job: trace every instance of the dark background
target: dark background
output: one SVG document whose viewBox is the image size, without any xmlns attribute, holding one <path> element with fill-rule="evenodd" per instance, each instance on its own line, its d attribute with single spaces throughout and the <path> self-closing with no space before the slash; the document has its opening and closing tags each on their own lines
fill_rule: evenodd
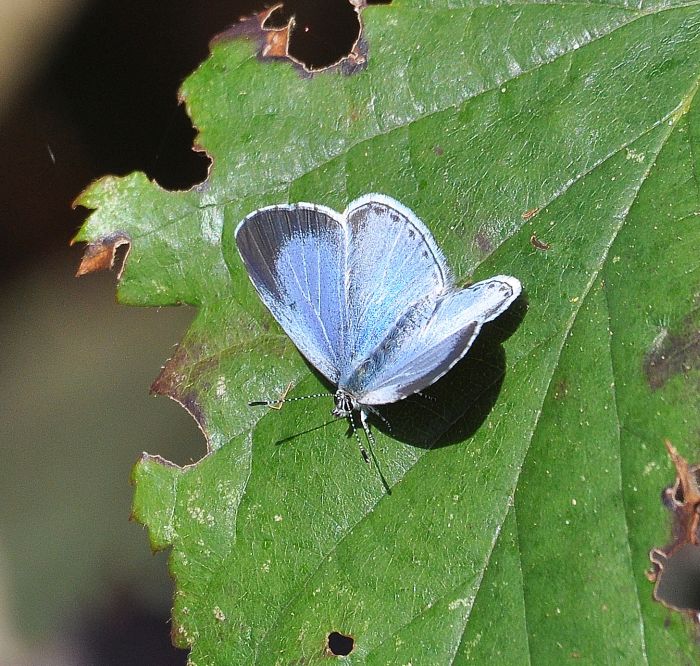
<svg viewBox="0 0 700 666">
<path fill-rule="evenodd" d="M 176 98 L 180 82 L 207 57 L 210 40 L 245 15 L 266 7 L 262 0 L 219 0 L 163 3 L 156 0 L 65 0 L 50 11 L 42 0 L 23 0 L 17 7 L 38 7 L 38 14 L 23 22 L 11 17 L 0 30 L 0 39 L 6 40 L 1 70 L 13 74 L 0 81 L 0 202 L 2 206 L 0 356 L 3 397 L 0 404 L 0 664 L 185 664 L 186 654 L 169 646 L 169 618 L 172 590 L 163 553 L 152 557 L 143 528 L 128 521 L 132 493 L 128 480 L 131 467 L 143 449 L 183 464 L 198 459 L 205 450 L 201 435 L 184 411 L 166 399 L 148 397 L 148 387 L 188 325 L 193 312 L 185 307 L 150 310 L 118 307 L 114 301 L 114 273 L 74 279 L 82 248 L 68 245 L 87 213 L 70 205 L 86 184 L 103 175 L 144 171 L 166 188 L 186 188 L 206 177 L 207 157 L 190 150 L 196 132 Z M 344 41 L 337 36 L 348 29 L 346 0 L 296 0 L 285 8 L 315 27 L 300 48 L 313 57 L 328 46 Z"/>
</svg>

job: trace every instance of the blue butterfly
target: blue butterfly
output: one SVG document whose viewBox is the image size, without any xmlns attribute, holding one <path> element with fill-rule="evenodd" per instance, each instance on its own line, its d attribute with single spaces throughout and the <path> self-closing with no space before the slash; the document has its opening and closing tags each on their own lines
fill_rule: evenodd
<svg viewBox="0 0 700 666">
<path fill-rule="evenodd" d="M 252 282 L 264 304 L 307 360 L 335 386 L 333 416 L 348 418 L 354 431 L 353 415 L 358 414 L 369 441 L 373 442 L 367 421 L 378 405 L 392 403 L 425 389 L 445 374 L 468 352 L 483 324 L 501 315 L 521 293 L 521 284 L 516 278 L 500 275 L 459 290 L 455 287 L 444 257 L 426 226 L 406 207 L 386 195 L 368 194 L 352 202 L 342 214 L 321 205 L 302 203 L 264 207 L 249 214 L 235 230 L 237 247 Z M 264 401 L 250 404 L 273 404 L 279 401 Z M 363 458 L 370 460 L 360 443 Z"/>
</svg>

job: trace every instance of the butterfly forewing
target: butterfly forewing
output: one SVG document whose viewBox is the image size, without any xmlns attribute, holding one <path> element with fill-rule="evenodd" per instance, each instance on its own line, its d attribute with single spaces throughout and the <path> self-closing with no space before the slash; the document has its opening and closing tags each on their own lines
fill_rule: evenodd
<svg viewBox="0 0 700 666">
<path fill-rule="evenodd" d="M 264 303 L 304 356 L 324 375 L 336 384 L 340 376 L 339 368 L 344 365 L 348 346 L 347 333 L 345 273 L 346 261 L 346 233 L 341 217 L 332 210 L 308 204 L 297 204 L 288 206 L 273 206 L 256 211 L 244 219 L 236 230 L 236 242 L 250 278 Z"/>
<path fill-rule="evenodd" d="M 367 357 L 411 306 L 427 299 L 436 298 L 447 287 L 449 275 L 444 258 L 428 230 L 412 212 L 388 197 L 372 194 L 352 202 L 346 212 L 349 235 L 348 262 L 348 311 L 351 351 L 349 361 L 352 367 L 346 367 L 341 375 L 347 376 L 358 363 Z"/>
</svg>

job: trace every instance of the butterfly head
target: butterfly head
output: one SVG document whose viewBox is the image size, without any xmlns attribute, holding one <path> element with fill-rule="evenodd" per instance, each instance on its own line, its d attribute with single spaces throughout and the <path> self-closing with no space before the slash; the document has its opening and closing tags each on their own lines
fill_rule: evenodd
<svg viewBox="0 0 700 666">
<path fill-rule="evenodd" d="M 358 410 L 358 405 L 355 399 L 348 393 L 342 389 L 338 389 L 334 395 L 335 406 L 332 412 L 333 416 L 340 418 L 344 418 L 351 417 L 352 412 Z"/>
</svg>

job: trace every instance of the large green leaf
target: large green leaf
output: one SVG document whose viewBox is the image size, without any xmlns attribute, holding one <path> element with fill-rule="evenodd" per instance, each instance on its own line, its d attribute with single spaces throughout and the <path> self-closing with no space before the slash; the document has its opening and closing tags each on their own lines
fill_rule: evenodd
<svg viewBox="0 0 700 666">
<path fill-rule="evenodd" d="M 694 653 L 686 626 L 652 601 L 645 573 L 648 549 L 667 540 L 668 530 L 658 491 L 674 477 L 661 444 L 664 436 L 689 451 L 700 428 L 697 356 L 682 341 L 700 325 L 699 199 L 700 109 L 695 97 L 700 69 L 700 10 L 696 2 L 514 3 L 407 0 L 363 11 L 369 66 L 351 77 L 332 72 L 305 78 L 286 62 L 259 62 L 252 41 L 219 42 L 209 59 L 184 85 L 183 94 L 213 165 L 207 182 L 187 192 L 166 192 L 140 174 L 98 181 L 79 200 L 93 212 L 78 239 L 96 242 L 118 231 L 131 237 L 131 252 L 117 293 L 124 304 L 163 305 L 184 302 L 198 306 L 198 316 L 155 387 L 182 402 L 197 418 L 208 440 L 209 456 L 183 469 L 146 455 L 134 470 L 136 517 L 147 525 L 154 548 L 172 547 L 171 567 L 175 580 L 174 636 L 179 644 L 192 647 L 192 664 L 313 663 L 326 659 L 326 636 L 334 630 L 355 638 L 349 663 L 395 664 L 560 662 L 571 658 L 590 663 L 685 663 Z M 458 277 L 472 280 L 503 272 L 522 279 L 529 311 L 507 315 L 485 330 L 464 363 L 434 387 L 435 404 L 417 400 L 391 408 L 397 424 L 391 434 L 377 433 L 376 455 L 393 492 L 385 493 L 378 475 L 364 465 L 342 421 L 329 421 L 330 400 L 290 402 L 281 412 L 247 408 L 249 399 L 278 396 L 290 382 L 293 396 L 322 390 L 322 385 L 260 303 L 236 253 L 232 229 L 257 207 L 287 201 L 314 201 L 342 210 L 351 199 L 371 191 L 388 193 L 414 210 L 433 231 Z M 644 361 L 656 352 L 663 369 Z M 549 244 L 548 251 L 534 246 L 531 236 Z"/>
</svg>

